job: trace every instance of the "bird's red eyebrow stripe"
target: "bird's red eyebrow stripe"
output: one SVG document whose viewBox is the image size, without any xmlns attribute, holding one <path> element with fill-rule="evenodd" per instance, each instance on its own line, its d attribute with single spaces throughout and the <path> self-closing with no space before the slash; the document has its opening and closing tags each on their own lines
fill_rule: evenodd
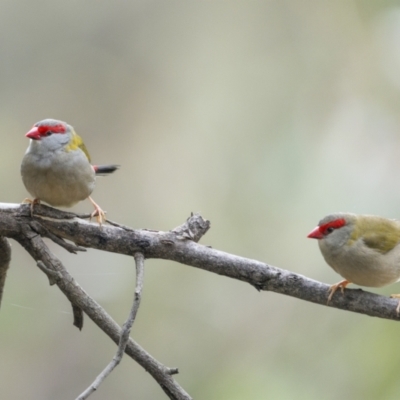
<svg viewBox="0 0 400 400">
<path fill-rule="evenodd" d="M 55 124 L 57 125 L 41 125 L 37 128 L 40 134 L 43 135 L 49 131 L 53 132 L 54 133 L 65 133 L 66 130 L 64 125 L 60 124 Z"/>
<path fill-rule="evenodd" d="M 327 229 L 332 228 L 337 229 L 345 225 L 345 219 L 341 218 L 334 220 L 322 225 L 319 227 L 319 231 L 323 234 L 325 234 L 327 230 Z"/>
</svg>

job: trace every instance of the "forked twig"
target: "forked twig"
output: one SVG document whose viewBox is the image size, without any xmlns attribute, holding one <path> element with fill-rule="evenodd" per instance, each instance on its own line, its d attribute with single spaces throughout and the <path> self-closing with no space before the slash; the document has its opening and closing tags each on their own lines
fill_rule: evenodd
<svg viewBox="0 0 400 400">
<path fill-rule="evenodd" d="M 139 308 L 143 286 L 144 274 L 144 257 L 142 253 L 136 252 L 134 256 L 136 268 L 136 285 L 132 307 L 127 320 L 122 326 L 120 339 L 117 351 L 114 357 L 102 372 L 97 377 L 94 381 L 83 393 L 78 396 L 76 400 L 85 400 L 95 391 L 120 362 L 125 352 L 126 346 L 128 342 L 131 329 L 136 317 Z"/>
</svg>

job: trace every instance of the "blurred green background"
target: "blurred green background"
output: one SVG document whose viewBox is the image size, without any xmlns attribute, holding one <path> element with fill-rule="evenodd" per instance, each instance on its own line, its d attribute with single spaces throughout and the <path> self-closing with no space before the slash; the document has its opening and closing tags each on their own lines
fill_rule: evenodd
<svg viewBox="0 0 400 400">
<path fill-rule="evenodd" d="M 29 141 L 23 135 L 37 121 L 50 117 L 68 121 L 82 135 L 95 163 L 118 163 L 123 166 L 115 175 L 99 180 L 93 196 L 112 219 L 135 228 L 173 229 L 194 211 L 211 220 L 212 227 L 201 243 L 235 254 L 256 259 L 332 284 L 341 279 L 324 263 L 316 242 L 305 239 L 308 232 L 327 214 L 339 210 L 400 218 L 400 1 L 300 0 L 261 1 L 155 0 L 20 1 L 0 0 L 0 202 L 21 202 L 27 195 L 19 176 L 19 164 Z M 272 293 L 258 292 L 250 285 L 171 262 L 153 260 L 146 263 L 144 297 L 131 335 L 162 363 L 180 370 L 177 380 L 195 399 L 398 399 L 400 395 L 400 324 L 327 308 Z M 18 244 L 13 243 L 13 258 L 0 314 L 0 367 L 1 399 L 73 399 L 88 386 L 115 353 L 115 346 L 87 317 L 82 333 L 72 326 L 71 307 L 60 292 L 52 286 Z M 92 250 L 76 256 L 48 243 L 78 281 L 120 324 L 125 320 L 133 297 L 135 271 L 131 258 Z M 96 399 L 166 399 L 164 393 L 142 368 L 127 358 L 92 397 Z M 374 291 L 386 295 L 400 291 L 395 285 Z M 82 202 L 73 211 L 90 212 L 90 202 Z"/>
</svg>

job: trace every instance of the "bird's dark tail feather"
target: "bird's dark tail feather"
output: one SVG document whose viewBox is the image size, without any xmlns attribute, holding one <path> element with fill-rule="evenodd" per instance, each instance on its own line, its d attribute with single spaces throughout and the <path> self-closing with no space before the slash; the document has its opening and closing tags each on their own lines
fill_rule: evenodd
<svg viewBox="0 0 400 400">
<path fill-rule="evenodd" d="M 120 165 L 95 165 L 97 166 L 93 166 L 95 170 L 96 175 L 107 175 L 114 172 L 115 171 L 120 168 Z"/>
</svg>

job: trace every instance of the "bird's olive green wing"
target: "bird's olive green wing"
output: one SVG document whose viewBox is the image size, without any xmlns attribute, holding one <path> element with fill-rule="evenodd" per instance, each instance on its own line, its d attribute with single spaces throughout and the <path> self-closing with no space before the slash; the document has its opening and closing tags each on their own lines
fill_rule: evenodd
<svg viewBox="0 0 400 400">
<path fill-rule="evenodd" d="M 366 246 L 379 252 L 383 254 L 388 252 L 393 249 L 396 245 L 400 243 L 400 227 L 398 223 L 394 221 L 388 220 L 382 220 L 378 219 L 368 224 L 368 227 L 361 226 L 362 231 L 361 236 Z"/>
<path fill-rule="evenodd" d="M 67 147 L 67 151 L 71 151 L 79 149 L 78 148 L 84 152 L 90 162 L 91 161 L 90 156 L 80 136 L 78 135 L 73 131 L 72 139 L 68 146 Z"/>
<path fill-rule="evenodd" d="M 393 249 L 399 242 L 397 238 L 393 236 L 382 234 L 372 234 L 364 236 L 363 240 L 366 246 L 379 252 L 384 254 Z"/>
</svg>

